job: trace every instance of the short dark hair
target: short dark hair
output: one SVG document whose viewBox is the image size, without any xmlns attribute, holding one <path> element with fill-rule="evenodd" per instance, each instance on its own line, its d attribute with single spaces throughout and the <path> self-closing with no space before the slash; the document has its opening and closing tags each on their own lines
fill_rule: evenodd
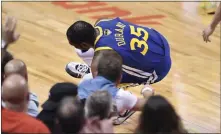
<svg viewBox="0 0 221 134">
<path fill-rule="evenodd" d="M 96 56 L 100 57 L 98 61 L 97 70 L 99 76 L 102 76 L 114 82 L 116 81 L 121 77 L 122 73 L 122 59 L 121 57 L 118 53 L 113 50 L 101 50 L 101 52 Z"/>
<path fill-rule="evenodd" d="M 167 99 L 162 96 L 158 95 L 154 96 L 151 96 L 147 101 L 144 106 L 144 107 L 140 116 L 140 121 L 137 130 L 138 133 L 142 134 L 146 134 L 151 133 L 151 134 L 162 133 L 171 133 L 169 134 L 175 133 L 173 134 L 180 133 L 186 133 L 186 132 L 182 127 L 182 125 L 180 119 L 172 105 L 167 101 Z"/>
<path fill-rule="evenodd" d="M 74 23 L 67 29 L 66 35 L 70 43 L 75 44 L 80 44 L 84 42 L 87 43 L 94 44 L 94 42 L 96 38 L 96 32 L 94 28 L 90 23 L 83 21 L 78 21 Z"/>
<path fill-rule="evenodd" d="M 62 131 L 59 133 L 63 133 L 67 134 L 71 133 L 75 133 L 75 134 L 80 132 L 85 124 L 85 119 L 84 108 L 80 100 L 76 97 L 65 97 L 61 102 L 57 112 L 56 117 L 58 121 L 58 125 L 60 129 L 59 131 Z"/>
</svg>

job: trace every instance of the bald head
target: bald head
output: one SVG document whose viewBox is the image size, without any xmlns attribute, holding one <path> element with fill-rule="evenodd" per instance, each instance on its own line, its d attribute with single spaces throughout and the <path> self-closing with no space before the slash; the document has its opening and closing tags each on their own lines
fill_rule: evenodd
<svg viewBox="0 0 221 134">
<path fill-rule="evenodd" d="M 29 91 L 27 82 L 24 77 L 21 76 L 17 74 L 13 74 L 9 76 L 4 80 L 2 87 L 2 98 L 5 103 L 15 104 L 21 104 L 27 101 L 27 99 L 29 95 Z"/>
<path fill-rule="evenodd" d="M 7 77 L 12 74 L 18 74 L 26 78 L 27 80 L 27 69 L 25 64 L 22 60 L 16 59 L 10 61 L 5 65 L 4 69 L 5 73 L 5 77 Z"/>
</svg>

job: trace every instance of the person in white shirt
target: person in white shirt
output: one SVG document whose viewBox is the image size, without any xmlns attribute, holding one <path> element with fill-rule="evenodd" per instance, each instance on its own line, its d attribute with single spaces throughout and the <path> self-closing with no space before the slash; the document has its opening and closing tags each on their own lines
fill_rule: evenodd
<svg viewBox="0 0 221 134">
<path fill-rule="evenodd" d="M 112 97 L 113 101 L 116 106 L 116 112 L 120 115 L 124 114 L 126 110 L 137 111 L 141 111 L 146 101 L 146 99 L 154 94 L 154 90 L 149 85 L 145 85 L 141 92 L 145 98 L 138 98 L 133 94 L 128 91 L 126 91 L 122 89 L 118 89 L 117 86 L 120 82 L 122 73 L 122 60 L 121 56 L 114 51 L 112 51 L 106 50 L 101 53 L 95 57 L 98 57 L 96 58 L 92 67 L 92 73 L 94 77 L 94 78 L 86 76 L 85 80 L 84 81 L 84 77 L 82 81 L 78 86 L 78 96 L 83 102 L 93 93 L 97 91 L 100 91 L 105 90 L 109 92 Z"/>
</svg>

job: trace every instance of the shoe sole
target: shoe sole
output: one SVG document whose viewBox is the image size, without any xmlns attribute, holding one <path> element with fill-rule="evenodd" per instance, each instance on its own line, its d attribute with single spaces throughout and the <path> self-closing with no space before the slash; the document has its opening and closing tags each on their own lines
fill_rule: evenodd
<svg viewBox="0 0 221 134">
<path fill-rule="evenodd" d="M 126 114 L 127 115 L 123 117 L 119 116 L 113 121 L 113 125 L 119 125 L 123 123 L 136 112 L 134 111 L 130 111 Z"/>
<path fill-rule="evenodd" d="M 80 74 L 74 73 L 68 68 L 68 65 L 66 65 L 65 70 L 69 75 L 75 78 L 82 78 L 82 76 Z"/>
</svg>

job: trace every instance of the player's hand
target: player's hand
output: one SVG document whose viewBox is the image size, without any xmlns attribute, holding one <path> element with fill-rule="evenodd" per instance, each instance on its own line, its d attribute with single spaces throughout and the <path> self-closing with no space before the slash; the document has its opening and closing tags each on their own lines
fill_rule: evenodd
<svg viewBox="0 0 221 134">
<path fill-rule="evenodd" d="M 15 32 L 17 23 L 17 20 L 13 17 L 7 17 L 6 20 L 5 24 L 3 28 L 2 35 L 2 39 L 5 41 L 6 45 L 6 46 L 18 40 L 20 36 L 20 34 Z"/>
<path fill-rule="evenodd" d="M 215 28 L 213 28 L 210 26 L 207 27 L 207 28 L 203 30 L 203 38 L 205 42 L 211 42 L 209 38 L 210 35 L 214 32 Z"/>
<path fill-rule="evenodd" d="M 155 94 L 155 91 L 153 87 L 147 84 L 145 84 L 141 91 L 141 94 L 146 98 Z"/>
</svg>

